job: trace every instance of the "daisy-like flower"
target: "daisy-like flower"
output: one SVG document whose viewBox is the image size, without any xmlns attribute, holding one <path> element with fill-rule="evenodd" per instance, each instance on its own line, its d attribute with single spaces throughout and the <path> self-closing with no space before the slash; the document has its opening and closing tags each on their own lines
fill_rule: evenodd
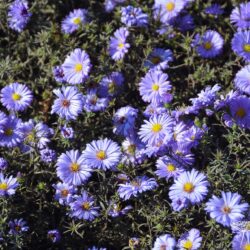
<svg viewBox="0 0 250 250">
<path fill-rule="evenodd" d="M 174 19 L 174 23 L 181 32 L 185 32 L 191 30 L 193 30 L 195 28 L 194 19 L 190 14 L 186 14 L 184 15 L 179 15 Z"/>
<path fill-rule="evenodd" d="M 46 163 L 50 163 L 54 161 L 55 159 L 56 161 L 56 151 L 48 148 L 46 148 L 41 150 L 40 151 L 40 157 L 42 161 Z"/>
<path fill-rule="evenodd" d="M 72 127 L 67 127 L 65 124 L 62 128 L 61 126 L 61 133 L 62 137 L 68 139 L 72 139 L 74 136 L 74 131 Z"/>
<path fill-rule="evenodd" d="M 79 84 L 84 82 L 87 78 L 92 67 L 89 56 L 85 51 L 80 49 L 81 48 L 77 48 L 69 54 L 62 65 L 63 71 L 64 71 L 65 79 L 68 83 L 73 84 Z"/>
<path fill-rule="evenodd" d="M 10 196 L 15 194 L 16 189 L 19 185 L 18 181 L 17 183 L 17 178 L 13 178 L 13 176 L 8 177 L 4 177 L 4 176 L 1 172 L 0 174 L 0 197 L 3 196 Z"/>
<path fill-rule="evenodd" d="M 120 160 L 121 154 L 120 148 L 117 143 L 109 139 L 105 138 L 100 140 L 95 140 L 90 143 L 86 145 L 86 149 L 83 152 L 83 157 L 85 161 L 86 164 L 91 167 L 105 170 L 110 169 L 115 169 L 118 164 Z"/>
<path fill-rule="evenodd" d="M 71 213 L 70 211 L 70 216 L 73 217 L 80 219 L 85 219 L 83 220 L 91 221 L 95 219 L 99 214 L 98 209 L 99 211 L 99 207 L 95 207 L 94 205 L 94 201 L 93 197 L 90 196 L 86 193 L 88 192 L 83 191 L 81 195 L 76 198 L 76 200 L 71 203 L 70 202 Z"/>
<path fill-rule="evenodd" d="M 1 101 L 4 107 L 5 106 L 8 110 L 13 111 L 22 111 L 26 109 L 30 104 L 32 101 L 33 97 L 32 93 L 28 88 L 27 86 L 16 82 L 11 84 L 4 87 L 1 91 Z"/>
<path fill-rule="evenodd" d="M 4 123 L 2 124 L 0 132 L 0 144 L 1 146 L 10 147 L 14 147 L 16 146 L 23 141 L 23 136 L 21 131 L 22 127 L 22 123 L 20 119 L 19 119 L 14 116 L 8 116 Z"/>
<path fill-rule="evenodd" d="M 230 20 L 232 24 L 233 24 L 239 29 L 248 29 L 250 26 L 250 2 L 245 2 L 247 3 L 242 3 L 238 6 L 234 8 L 230 16 Z"/>
<path fill-rule="evenodd" d="M 164 234 L 166 235 L 162 235 L 157 238 L 154 243 L 154 246 L 152 250 L 174 250 L 175 246 L 176 246 L 176 242 L 174 238 L 169 234 Z"/>
<path fill-rule="evenodd" d="M 249 231 L 245 233 L 240 233 L 234 236 L 232 243 L 232 249 L 235 250 L 250 250 L 250 231 Z"/>
<path fill-rule="evenodd" d="M 87 10 L 83 9 L 76 9 L 69 13 L 69 14 L 62 22 L 62 31 L 67 34 L 70 34 L 74 32 L 80 28 L 80 27 L 86 23 L 86 18 Z"/>
<path fill-rule="evenodd" d="M 173 199 L 171 205 L 174 211 L 178 212 L 185 208 L 187 208 L 189 204 L 189 200 L 186 198 L 182 197 L 178 198 L 180 197 L 176 197 L 175 199 L 174 197 L 174 201 Z"/>
<path fill-rule="evenodd" d="M 51 112 L 52 114 L 54 113 L 58 114 L 61 118 L 65 118 L 67 120 L 76 119 L 78 115 L 82 112 L 83 106 L 83 96 L 78 90 L 76 87 L 70 86 L 64 87 L 64 85 L 61 89 L 57 89 L 52 92 L 58 97 L 54 102 Z"/>
<path fill-rule="evenodd" d="M 168 75 L 160 71 L 156 71 L 152 70 L 153 71 L 149 71 L 141 81 L 139 84 L 139 88 L 140 94 L 145 102 L 150 102 L 157 105 L 157 104 L 170 102 L 172 100 L 172 96 L 169 92 L 172 88 L 169 81 L 168 80 Z"/>
<path fill-rule="evenodd" d="M 105 248 L 99 248 L 95 246 L 92 247 L 87 249 L 90 250 L 108 250 Z"/>
<path fill-rule="evenodd" d="M 117 217 L 127 214 L 132 208 L 132 206 L 130 206 L 130 205 L 123 208 L 122 208 L 121 204 L 112 202 L 110 202 L 110 205 L 111 207 L 108 212 L 109 215 L 114 218 Z"/>
<path fill-rule="evenodd" d="M 128 51 L 128 50 L 130 47 L 129 43 L 126 42 L 128 35 L 129 37 L 129 32 L 127 28 L 122 27 L 115 31 L 113 38 L 111 36 L 109 48 L 109 53 L 113 60 L 117 61 L 123 58 L 124 56 Z"/>
<path fill-rule="evenodd" d="M 217 32 L 212 30 L 208 30 L 202 35 L 196 34 L 195 39 L 194 37 L 193 45 L 196 49 L 197 53 L 202 57 L 207 58 L 212 58 L 218 56 L 222 51 L 224 40 L 221 35 Z"/>
<path fill-rule="evenodd" d="M 171 19 L 175 17 L 182 11 L 185 6 L 186 2 L 185 0 L 155 0 L 155 2 L 154 7 L 155 7 L 154 11 L 154 15 L 155 19 L 158 19 L 160 16 L 160 21 L 165 24 L 166 23 L 168 23 Z"/>
<path fill-rule="evenodd" d="M 192 229 L 186 233 L 182 235 L 178 241 L 177 245 L 177 249 L 182 250 L 196 250 L 200 249 L 202 238 L 200 235 L 200 231 L 197 229 L 194 228 Z"/>
<path fill-rule="evenodd" d="M 158 159 L 156 163 L 157 169 L 155 172 L 158 177 L 160 178 L 164 178 L 167 180 L 171 178 L 177 178 L 184 170 L 180 163 L 173 159 L 166 156 L 163 156 Z"/>
<path fill-rule="evenodd" d="M 208 14 L 216 16 L 221 15 L 224 13 L 224 9 L 220 6 L 222 5 L 217 4 L 213 4 L 211 5 L 207 7 L 206 6 L 205 13 Z"/>
<path fill-rule="evenodd" d="M 121 199 L 126 200 L 130 199 L 131 196 L 137 197 L 139 194 L 144 192 L 147 191 L 156 189 L 159 186 L 154 178 L 148 178 L 147 176 L 143 176 L 141 177 L 137 177 L 131 181 L 127 182 L 124 184 L 119 184 L 118 193 Z"/>
<path fill-rule="evenodd" d="M 236 76 L 234 80 L 235 87 L 241 91 L 249 95 L 250 95 L 250 65 L 248 65 L 244 67 L 236 74 Z"/>
<path fill-rule="evenodd" d="M 59 241 L 60 241 L 61 237 L 61 236 L 60 232 L 56 229 L 52 229 L 54 230 L 49 230 L 47 234 L 47 237 L 54 243 L 55 243 Z"/>
<path fill-rule="evenodd" d="M 233 38 L 232 41 L 232 48 L 233 50 L 237 55 L 242 57 L 245 61 L 249 62 L 250 60 L 250 31 L 246 30 L 247 31 L 240 31 L 235 33 Z"/>
<path fill-rule="evenodd" d="M 91 175 L 92 170 L 89 166 L 84 163 L 84 159 L 82 154 L 77 150 L 70 150 L 65 153 L 61 154 L 57 161 L 57 176 L 64 182 L 70 185 L 72 184 L 75 185 L 80 185 L 88 180 L 88 179 Z"/>
<path fill-rule="evenodd" d="M 68 183 L 63 183 L 59 182 L 59 183 L 53 185 L 56 191 L 55 196 L 55 198 L 61 205 L 68 204 L 73 200 L 73 196 L 76 192 L 76 188 L 72 185 L 66 184 Z"/>
<path fill-rule="evenodd" d="M 142 27 L 146 27 L 148 23 L 148 15 L 144 13 L 143 12 L 141 8 L 137 8 L 130 5 L 129 6 L 123 7 L 121 9 L 121 22 L 127 26 L 129 27 L 132 26 Z"/>
<path fill-rule="evenodd" d="M 153 145 L 157 144 L 161 144 L 166 142 L 170 140 L 172 136 L 173 132 L 174 121 L 171 117 L 166 114 L 150 117 L 149 121 L 145 120 L 143 121 L 145 122 L 141 127 L 139 133 L 138 133 L 142 142 L 148 143 Z"/>
<path fill-rule="evenodd" d="M 26 220 L 25 222 L 22 218 L 20 219 L 14 219 L 14 220 L 9 222 L 8 225 L 10 228 L 9 234 L 13 235 L 17 235 L 23 233 L 21 232 L 25 232 L 29 230 L 29 227 L 27 225 Z"/>
<path fill-rule="evenodd" d="M 243 233 L 250 232 L 250 221 L 248 220 L 242 220 L 240 221 L 232 222 L 230 225 L 231 229 L 233 233 Z"/>
<path fill-rule="evenodd" d="M 10 28 L 18 32 L 21 32 L 26 26 L 31 17 L 31 13 L 29 12 L 28 5 L 27 1 L 23 0 L 15 0 L 10 6 L 8 12 L 8 21 Z"/>
<path fill-rule="evenodd" d="M 167 112 L 167 110 L 163 105 L 163 103 L 159 104 L 150 104 L 148 105 L 143 113 L 146 118 L 150 118 L 151 116 L 155 116 L 163 114 Z"/>
<path fill-rule="evenodd" d="M 149 69 L 160 70 L 164 70 L 168 68 L 168 63 L 172 61 L 173 61 L 173 55 L 171 50 L 167 49 L 167 50 L 160 48 L 155 48 L 150 54 L 144 64 L 144 66 L 151 68 Z"/>
<path fill-rule="evenodd" d="M 183 197 L 189 199 L 192 204 L 199 203 L 204 199 L 208 191 L 208 186 L 209 184 L 204 174 L 200 173 L 194 169 L 190 170 L 192 171 L 188 171 L 181 173 L 174 183 L 170 188 L 170 190 L 169 195 L 170 199 L 175 200 L 176 198 Z"/>
<path fill-rule="evenodd" d="M 62 66 L 57 66 L 53 67 L 52 71 L 55 79 L 56 81 L 61 83 L 65 83 L 65 79 L 64 72 Z"/>
<path fill-rule="evenodd" d="M 242 220 L 244 217 L 244 212 L 248 210 L 249 205 L 246 203 L 241 203 L 240 205 L 241 197 L 238 193 L 225 192 L 221 192 L 222 198 L 218 197 L 214 195 L 212 197 L 206 204 L 206 206 L 205 210 L 209 213 L 210 213 L 211 218 L 215 219 L 216 221 L 224 226 L 225 226 L 229 227 L 231 223 Z"/>
</svg>

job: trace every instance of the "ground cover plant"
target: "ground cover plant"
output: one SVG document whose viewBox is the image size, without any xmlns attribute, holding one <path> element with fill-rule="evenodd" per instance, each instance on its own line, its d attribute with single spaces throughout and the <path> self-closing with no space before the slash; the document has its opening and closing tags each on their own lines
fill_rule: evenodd
<svg viewBox="0 0 250 250">
<path fill-rule="evenodd" d="M 0 2 L 0 202 L 0 249 L 117 249 L 190 250 L 203 249 L 228 250 L 250 250 L 249 196 L 250 88 L 250 2 L 232 0 L 215 1 L 185 0 L 34 0 L 5 0 Z"/>
</svg>

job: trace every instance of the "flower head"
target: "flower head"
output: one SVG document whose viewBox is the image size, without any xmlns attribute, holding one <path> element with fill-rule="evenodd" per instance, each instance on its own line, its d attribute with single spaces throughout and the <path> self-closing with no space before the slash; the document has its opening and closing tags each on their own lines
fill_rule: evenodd
<svg viewBox="0 0 250 250">
<path fill-rule="evenodd" d="M 15 194 L 16 189 L 19 185 L 17 181 L 17 178 L 13 178 L 13 176 L 8 177 L 4 177 L 4 176 L 1 172 L 0 174 L 0 196 L 10 196 Z"/>
<path fill-rule="evenodd" d="M 238 6 L 234 8 L 230 16 L 230 20 L 232 24 L 233 24 L 239 29 L 248 29 L 250 26 L 250 3 L 248 2 L 244 3 L 242 3 Z"/>
<path fill-rule="evenodd" d="M 202 238 L 200 235 L 200 231 L 197 229 L 194 228 L 192 229 L 186 233 L 183 234 L 180 238 L 177 245 L 179 250 L 196 250 L 200 249 Z"/>
<path fill-rule="evenodd" d="M 25 222 L 22 218 L 20 219 L 14 219 L 14 220 L 9 222 L 8 224 L 10 228 L 9 234 L 13 235 L 17 235 L 23 233 L 21 232 L 25 232 L 29 230 L 29 227 L 27 225 L 26 220 Z"/>
<path fill-rule="evenodd" d="M 220 6 L 222 5 L 217 4 L 213 4 L 211 5 L 207 7 L 206 6 L 205 13 L 208 14 L 216 16 L 221 15 L 224 13 L 224 9 Z"/>
<path fill-rule="evenodd" d="M 61 83 L 65 83 L 65 79 L 64 72 L 62 66 L 55 66 L 52 71 L 55 79 L 56 81 Z"/>
<path fill-rule="evenodd" d="M 248 31 L 240 31 L 235 33 L 233 38 L 232 41 L 232 48 L 233 50 L 237 55 L 242 57 L 245 61 L 249 62 L 250 60 L 250 31 L 246 30 Z"/>
<path fill-rule="evenodd" d="M 47 237 L 54 243 L 58 242 L 59 240 L 60 242 L 61 237 L 60 232 L 56 229 L 52 229 L 54 230 L 49 230 L 47 234 Z"/>
<path fill-rule="evenodd" d="M 143 12 L 141 8 L 137 8 L 130 5 L 129 6 L 121 8 L 121 22 L 127 26 L 132 26 L 143 27 L 147 26 L 148 22 L 148 15 L 144 13 Z"/>
<path fill-rule="evenodd" d="M 248 65 L 244 67 L 239 71 L 238 71 L 234 80 L 235 87 L 241 91 L 249 95 L 250 95 L 250 65 Z"/>
<path fill-rule="evenodd" d="M 176 246 L 176 242 L 175 239 L 168 234 L 164 234 L 166 235 L 162 235 L 157 238 L 154 243 L 154 248 L 153 246 L 152 250 L 174 250 L 175 246 Z"/>
</svg>

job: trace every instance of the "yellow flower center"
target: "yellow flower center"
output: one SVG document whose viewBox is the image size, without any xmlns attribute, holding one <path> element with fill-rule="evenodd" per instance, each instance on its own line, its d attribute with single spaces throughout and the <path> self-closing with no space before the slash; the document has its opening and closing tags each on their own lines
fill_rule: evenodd
<svg viewBox="0 0 250 250">
<path fill-rule="evenodd" d="M 222 208 L 222 212 L 225 214 L 229 214 L 231 212 L 231 208 L 227 206 L 225 206 Z"/>
<path fill-rule="evenodd" d="M 16 224 L 15 229 L 17 232 L 21 230 L 21 228 L 18 224 L 17 226 Z"/>
<path fill-rule="evenodd" d="M 13 130 L 10 128 L 8 128 L 4 130 L 4 134 L 7 136 L 11 136 L 13 134 Z"/>
<path fill-rule="evenodd" d="M 83 210 L 89 210 L 90 209 L 90 205 L 89 202 L 83 202 L 82 206 Z"/>
<path fill-rule="evenodd" d="M 79 164 L 75 163 L 72 163 L 70 167 L 70 170 L 73 172 L 78 172 L 80 168 Z"/>
<path fill-rule="evenodd" d="M 133 144 L 132 144 L 128 146 L 128 151 L 130 154 L 134 154 L 136 149 L 136 146 Z"/>
<path fill-rule="evenodd" d="M 26 136 L 25 140 L 28 142 L 34 142 L 35 140 L 35 136 L 33 132 L 31 132 Z"/>
<path fill-rule="evenodd" d="M 167 167 L 167 171 L 171 172 L 175 171 L 176 168 L 175 167 L 173 164 L 168 164 Z"/>
<path fill-rule="evenodd" d="M 212 46 L 211 42 L 206 42 L 204 43 L 204 47 L 206 50 L 210 50 L 212 47 Z"/>
<path fill-rule="evenodd" d="M 120 49 L 124 48 L 124 43 L 119 43 L 118 46 L 119 50 Z"/>
<path fill-rule="evenodd" d="M 189 240 L 187 240 L 183 245 L 184 248 L 188 250 L 189 249 L 191 249 L 193 245 L 191 241 Z"/>
<path fill-rule="evenodd" d="M 165 7 L 166 7 L 166 10 L 170 12 L 174 10 L 175 6 L 176 5 L 172 2 L 168 2 Z"/>
<path fill-rule="evenodd" d="M 81 18 L 79 17 L 77 17 L 73 19 L 73 23 L 77 25 L 79 25 L 81 22 Z"/>
<path fill-rule="evenodd" d="M 188 193 L 194 192 L 193 191 L 194 189 L 194 185 L 190 182 L 188 182 L 184 184 L 184 191 Z"/>
<path fill-rule="evenodd" d="M 96 153 L 96 157 L 100 160 L 104 160 L 106 157 L 105 151 L 101 150 Z"/>
<path fill-rule="evenodd" d="M 250 250 L 250 244 L 248 242 L 246 245 L 245 244 L 243 249 L 246 250 Z"/>
<path fill-rule="evenodd" d="M 12 95 L 12 99 L 15 101 L 17 101 L 21 99 L 21 95 L 20 95 L 17 93 L 13 93 Z"/>
<path fill-rule="evenodd" d="M 236 116 L 240 118 L 243 118 L 246 114 L 246 112 L 244 108 L 239 108 L 236 113 Z"/>
<path fill-rule="evenodd" d="M 78 74 L 81 70 L 82 71 L 83 66 L 81 65 L 83 64 L 77 63 L 75 66 L 75 70 Z"/>
<path fill-rule="evenodd" d="M 0 190 L 7 190 L 8 186 L 7 183 L 0 183 Z"/>
<path fill-rule="evenodd" d="M 154 124 L 153 123 L 152 130 L 152 131 L 156 133 L 160 131 L 161 131 L 162 127 L 162 125 L 158 123 Z"/>
<path fill-rule="evenodd" d="M 154 91 L 158 91 L 159 89 L 159 85 L 157 84 L 153 84 L 152 87 L 153 92 Z"/>
<path fill-rule="evenodd" d="M 68 197 L 66 196 L 70 193 L 69 192 L 67 189 L 63 189 L 62 191 L 61 189 L 61 193 L 62 197 Z"/>
<path fill-rule="evenodd" d="M 156 56 L 151 58 L 151 62 L 156 65 L 157 64 L 161 62 L 161 58 Z"/>
<path fill-rule="evenodd" d="M 245 44 L 243 48 L 245 52 L 250 52 L 250 44 Z"/>
</svg>

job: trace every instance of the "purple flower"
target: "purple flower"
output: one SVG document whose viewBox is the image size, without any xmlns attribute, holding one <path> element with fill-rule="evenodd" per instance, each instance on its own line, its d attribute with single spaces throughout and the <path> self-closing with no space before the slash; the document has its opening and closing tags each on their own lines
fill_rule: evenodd
<svg viewBox="0 0 250 250">
<path fill-rule="evenodd" d="M 0 158 L 0 171 L 5 171 L 6 170 L 8 166 L 8 162 L 6 161 L 7 160 L 1 157 Z"/>
<path fill-rule="evenodd" d="M 4 176 L 1 172 L 0 174 L 0 197 L 3 196 L 10 196 L 15 194 L 16 189 L 19 185 L 18 181 L 17 183 L 17 178 L 13 178 L 13 176 L 8 177 L 4 177 Z"/>
<path fill-rule="evenodd" d="M 212 58 L 218 56 L 222 51 L 224 40 L 221 35 L 217 32 L 212 30 L 208 30 L 202 35 L 196 34 L 196 35 L 193 41 L 193 47 L 195 47 L 197 52 L 201 57 L 208 58 Z"/>
<path fill-rule="evenodd" d="M 216 16 L 218 15 L 222 15 L 224 13 L 224 9 L 220 6 L 222 5 L 217 4 L 213 4 L 205 8 L 205 13 L 208 14 Z"/>
<path fill-rule="evenodd" d="M 31 13 L 29 13 L 28 5 L 27 1 L 23 0 L 15 0 L 10 6 L 8 12 L 8 21 L 10 28 L 18 32 L 21 32 L 26 26 L 31 16 Z"/>
<path fill-rule="evenodd" d="M 189 14 L 184 14 L 186 15 L 180 15 L 175 18 L 174 21 L 175 26 L 177 26 L 177 27 L 181 32 L 185 32 L 191 30 L 193 30 L 195 28 L 194 21 L 193 17 Z"/>
<path fill-rule="evenodd" d="M 143 12 L 141 8 L 137 8 L 130 5 L 129 6 L 123 7 L 121 9 L 121 22 L 127 26 L 129 26 L 146 27 L 148 23 L 148 15 L 144 13 Z"/>
<path fill-rule="evenodd" d="M 89 56 L 85 51 L 80 49 L 81 48 L 77 48 L 69 54 L 62 65 L 63 71 L 64 71 L 65 79 L 68 83 L 73 84 L 79 84 L 84 82 L 88 76 L 92 66 L 90 60 Z"/>
<path fill-rule="evenodd" d="M 161 48 L 155 48 L 150 54 L 144 64 L 145 67 L 149 67 L 150 69 L 159 70 L 164 70 L 168 68 L 168 63 L 172 61 L 173 61 L 173 54 L 171 50 L 167 49 L 166 50 Z"/>
<path fill-rule="evenodd" d="M 86 193 L 88 192 L 83 191 L 81 195 L 81 196 L 76 197 L 76 200 L 71 203 L 70 202 L 71 213 L 70 211 L 70 216 L 73 217 L 80 219 L 85 219 L 83 220 L 91 221 L 95 219 L 99 214 L 98 209 L 99 211 L 99 207 L 95 207 L 94 205 L 94 201 L 93 197 L 90 196 Z"/>
<path fill-rule="evenodd" d="M 188 231 L 188 232 L 183 234 L 178 241 L 177 246 L 178 249 L 181 250 L 199 250 L 201 245 L 202 239 L 202 238 L 200 235 L 200 231 L 197 229 L 194 228 Z"/>
<path fill-rule="evenodd" d="M 68 139 L 72 139 L 74 136 L 74 131 L 72 127 L 67 127 L 65 124 L 62 128 L 61 126 L 61 133 L 62 137 Z"/>
<path fill-rule="evenodd" d="M 108 212 L 109 215 L 114 218 L 117 217 L 127 214 L 132 208 L 132 206 L 130 206 L 130 205 L 123 208 L 122 208 L 120 204 L 118 203 L 111 202 L 110 205 L 111 207 Z"/>
<path fill-rule="evenodd" d="M 139 88 L 140 94 L 145 102 L 150 102 L 153 104 L 157 105 L 161 103 L 163 103 L 170 102 L 172 99 L 172 95 L 168 92 L 173 88 L 168 80 L 168 75 L 160 71 L 149 71 L 139 84 Z"/>
<path fill-rule="evenodd" d="M 189 199 L 192 204 L 199 203 L 204 199 L 208 191 L 208 186 L 209 184 L 204 174 L 200 173 L 194 169 L 193 169 L 189 172 L 185 172 L 181 173 L 174 183 L 170 188 L 170 190 L 169 195 L 170 199 L 174 200 L 178 198 L 185 198 Z"/>
<path fill-rule="evenodd" d="M 80 185 L 88 180 L 88 179 L 91 175 L 92 170 L 89 166 L 85 164 L 84 159 L 82 154 L 80 154 L 78 150 L 70 150 L 65 153 L 61 154 L 58 159 L 56 164 L 57 168 L 57 176 L 64 182 L 70 185 L 72 184 L 75 185 Z"/>
<path fill-rule="evenodd" d="M 131 196 L 137 197 L 140 193 L 151 190 L 155 189 L 159 186 L 158 185 L 154 178 L 149 178 L 145 176 L 141 176 L 143 177 L 137 177 L 131 181 L 127 182 L 124 184 L 119 184 L 119 186 L 118 193 L 121 199 L 126 200 L 130 199 Z"/>
<path fill-rule="evenodd" d="M 232 243 L 232 249 L 235 250 L 249 250 L 250 248 L 250 231 L 249 231 L 245 233 L 240 233 L 234 236 Z"/>
<path fill-rule="evenodd" d="M 235 87 L 241 91 L 249 95 L 250 95 L 250 65 L 248 65 L 244 67 L 236 74 L 236 76 L 234 80 Z"/>
<path fill-rule="evenodd" d="M 127 52 L 130 47 L 129 43 L 126 42 L 129 32 L 127 28 L 122 27 L 115 31 L 113 38 L 112 36 L 110 40 L 109 52 L 110 56 L 116 61 L 122 59 Z"/>
<path fill-rule="evenodd" d="M 72 185 L 70 185 L 66 183 L 60 183 L 60 182 L 52 186 L 56 189 L 55 198 L 61 205 L 68 204 L 73 201 L 73 196 L 76 192 L 76 188 Z"/>
<path fill-rule="evenodd" d="M 56 161 L 56 151 L 48 148 L 46 148 L 41 150 L 40 151 L 40 156 L 42 161 L 46 163 L 50 163 L 54 161 L 55 159 Z"/>
<path fill-rule="evenodd" d="M 219 223 L 225 226 L 229 227 L 232 222 L 240 221 L 244 218 L 244 214 L 243 213 L 248 209 L 249 205 L 246 203 L 241 203 L 240 205 L 241 197 L 238 193 L 225 192 L 221 192 L 222 198 L 220 198 L 214 195 L 212 197 L 206 204 L 206 206 L 205 210 L 209 213 L 210 213 L 210 217 L 214 219 Z"/>
<path fill-rule="evenodd" d="M 87 10 L 83 9 L 76 9 L 71 12 L 70 12 L 68 16 L 64 18 L 64 19 L 62 22 L 62 31 L 66 34 L 70 34 L 74 32 L 84 25 L 86 22 L 86 18 Z"/>
<path fill-rule="evenodd" d="M 230 20 L 232 24 L 233 24 L 239 29 L 246 29 L 250 27 L 250 3 L 248 2 L 246 3 L 242 3 L 238 6 L 234 8 L 230 16 Z"/>
<path fill-rule="evenodd" d="M 112 140 L 106 138 L 99 140 L 95 140 L 90 143 L 86 145 L 86 149 L 83 152 L 83 156 L 85 163 L 93 168 L 96 168 L 105 170 L 110 169 L 115 169 L 119 162 L 121 155 L 120 149 L 117 143 L 112 141 Z"/>
<path fill-rule="evenodd" d="M 170 234 L 165 234 L 160 236 L 155 240 L 154 244 L 154 248 L 153 246 L 152 250 L 174 250 L 176 245 L 176 241 L 175 240 Z"/>
<path fill-rule="evenodd" d="M 64 86 L 60 89 L 56 89 L 53 91 L 57 98 L 54 102 L 51 112 L 52 114 L 54 113 L 58 114 L 61 118 L 65 118 L 67 120 L 76 119 L 78 115 L 82 112 L 83 104 L 83 96 L 78 90 L 76 87 L 70 86 L 64 87 Z"/>
<path fill-rule="evenodd" d="M 56 66 L 54 67 L 53 68 L 53 74 L 56 81 L 60 83 L 65 83 L 65 79 L 64 72 L 62 66 Z"/>
<path fill-rule="evenodd" d="M 56 229 L 52 230 L 49 230 L 47 234 L 47 236 L 53 243 L 57 243 L 56 242 L 60 241 L 61 237 L 60 232 Z"/>
<path fill-rule="evenodd" d="M 118 5 L 126 1 L 127 0 L 105 0 L 105 8 L 106 12 L 110 12 Z"/>
<path fill-rule="evenodd" d="M 240 31 L 236 33 L 235 33 L 233 38 L 232 41 L 232 48 L 235 53 L 239 56 L 243 57 L 244 60 L 248 62 L 250 61 L 250 31 Z"/>
<path fill-rule="evenodd" d="M 20 84 L 16 82 L 11 84 L 4 87 L 1 91 L 1 101 L 2 103 L 8 110 L 13 111 L 22 111 L 26 109 L 31 103 L 33 98 L 32 92 L 28 89 L 26 85 Z"/>
<path fill-rule="evenodd" d="M 146 118 L 150 118 L 152 116 L 156 116 L 161 115 L 167 113 L 167 109 L 164 107 L 163 103 L 159 104 L 150 104 L 148 105 L 143 113 Z"/>
<path fill-rule="evenodd" d="M 177 197 L 173 199 L 171 205 L 174 211 L 178 212 L 185 208 L 187 208 L 189 204 L 190 203 L 188 199 L 183 197 Z"/>
<path fill-rule="evenodd" d="M 22 218 L 20 219 L 14 219 L 14 220 L 9 222 L 8 225 L 10 228 L 9 234 L 14 235 L 18 235 L 29 230 L 29 227 L 27 225 L 26 220 L 25 222 Z"/>
</svg>

